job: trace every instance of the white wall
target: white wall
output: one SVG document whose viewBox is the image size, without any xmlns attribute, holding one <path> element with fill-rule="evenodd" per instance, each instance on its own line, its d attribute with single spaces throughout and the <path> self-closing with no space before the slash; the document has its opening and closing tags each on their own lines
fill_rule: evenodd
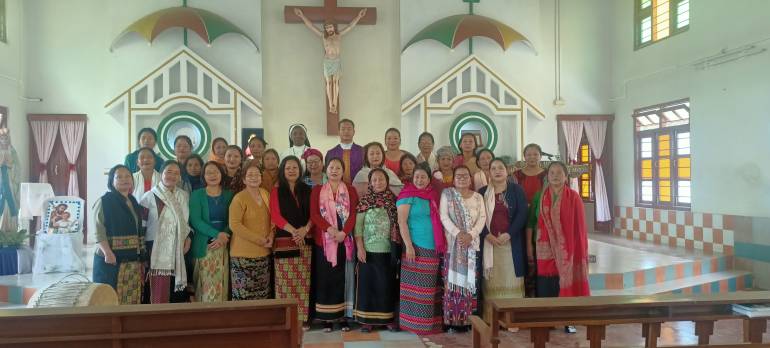
<svg viewBox="0 0 770 348">
<path fill-rule="evenodd" d="M 182 45 L 182 30 L 172 29 L 161 34 L 151 47 L 135 34 L 121 40 L 112 53 L 108 50 L 113 39 L 132 22 L 159 9 L 181 5 L 179 0 L 135 0 L 129 1 L 107 0 L 24 0 L 24 36 L 27 41 L 25 52 L 26 95 L 45 99 L 42 103 L 28 104 L 26 112 L 58 114 L 67 113 L 84 114 L 88 115 L 88 199 L 91 203 L 102 194 L 106 188 L 104 172 L 111 166 L 122 161 L 128 150 L 126 121 L 109 116 L 104 108 L 106 103 L 124 91 L 159 65 L 176 49 Z M 256 98 L 261 100 L 261 56 L 251 45 L 236 35 L 227 35 L 220 38 L 208 48 L 195 33 L 189 32 L 190 47 Z M 216 1 L 190 0 L 187 5 L 212 10 L 238 26 L 260 45 L 260 4 L 249 0 L 220 0 Z M 27 146 L 25 141 L 16 148 Z M 17 4 L 21 1 L 10 1 Z"/>
<path fill-rule="evenodd" d="M 322 67 L 323 51 L 321 40 L 302 24 L 288 24 L 284 22 L 283 12 L 285 5 L 321 6 L 323 2 L 315 0 L 271 0 L 262 2 L 264 55 L 263 67 L 264 75 L 264 120 L 266 138 L 270 146 L 282 150 L 288 147 L 288 127 L 293 123 L 300 122 L 307 126 L 311 144 L 324 152 L 338 143 L 338 138 L 326 136 L 325 94 Z M 377 8 L 377 25 L 359 25 L 343 38 L 341 58 L 342 69 L 340 85 L 340 118 L 351 118 L 356 124 L 356 142 L 362 144 L 374 140 L 380 140 L 386 128 L 399 125 L 400 118 L 399 85 L 399 1 L 393 0 L 386 1 L 350 0 L 340 2 L 340 6 L 353 7 L 364 6 Z"/>
<path fill-rule="evenodd" d="M 634 52 L 633 43 L 633 0 L 613 1 L 612 12 L 612 90 L 616 115 L 614 126 L 615 143 L 614 160 L 615 199 L 619 206 L 634 206 L 633 122 L 630 114 L 637 108 L 689 97 L 691 101 L 692 173 L 692 211 L 753 216 L 770 216 L 770 164 L 767 153 L 770 148 L 770 81 L 767 68 L 770 64 L 770 51 L 705 70 L 696 70 L 689 64 L 697 59 L 716 54 L 722 49 L 733 48 L 761 40 L 758 46 L 768 48 L 770 36 L 770 2 L 763 0 L 741 0 L 735 1 L 705 0 L 691 1 L 691 24 L 688 31 Z"/>
<path fill-rule="evenodd" d="M 555 0 L 486 0 L 474 6 L 474 13 L 496 19 L 508 25 L 530 39 L 537 53 L 521 43 L 513 43 L 505 53 L 495 42 L 484 38 L 474 38 L 474 53 L 527 100 L 546 114 L 546 120 L 542 121 L 529 118 L 524 143 L 535 142 L 541 144 L 546 152 L 557 153 L 556 128 L 556 114 L 585 114 L 612 113 L 608 103 L 609 89 L 609 77 L 606 70 L 611 51 L 607 43 L 610 36 L 602 20 L 610 13 L 605 0 L 561 1 L 561 77 L 561 94 L 567 105 L 554 107 L 554 17 Z M 402 54 L 401 85 L 401 101 L 405 102 L 468 55 L 468 43 L 461 43 L 454 51 L 434 41 L 422 41 L 411 46 Z M 402 47 L 424 27 L 442 18 L 452 15 L 468 13 L 468 4 L 460 1 L 434 0 L 414 0 L 401 2 L 401 43 Z M 403 139 L 404 146 L 412 151 L 416 150 L 416 139 Z M 500 137 L 514 136 L 500 128 Z M 496 153 L 507 154 L 504 149 L 500 148 Z"/>
<path fill-rule="evenodd" d="M 22 99 L 23 95 L 23 77 L 21 73 L 23 62 L 22 58 L 23 42 L 21 27 L 22 23 L 22 15 L 21 0 L 6 0 L 6 15 L 7 43 L 0 43 L 0 105 L 8 107 L 9 113 L 8 123 L 11 136 L 11 141 L 17 152 L 21 161 L 22 178 L 26 178 L 28 174 L 27 159 L 29 155 L 28 150 L 29 127 L 26 118 L 26 104 Z"/>
</svg>

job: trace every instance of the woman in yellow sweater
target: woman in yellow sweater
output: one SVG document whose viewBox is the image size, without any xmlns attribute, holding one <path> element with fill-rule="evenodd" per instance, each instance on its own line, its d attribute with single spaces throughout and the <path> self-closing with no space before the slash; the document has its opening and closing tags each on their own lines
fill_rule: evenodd
<svg viewBox="0 0 770 348">
<path fill-rule="evenodd" d="M 271 223 L 269 209 L 269 197 L 268 192 L 260 187 L 262 180 L 262 173 L 256 161 L 251 161 L 244 170 L 242 179 L 245 185 L 245 189 L 234 196 L 229 209 L 229 223 L 232 234 L 230 254 L 230 261 L 232 300 L 243 300 L 268 299 L 271 293 L 271 249 L 273 244 L 274 232 Z"/>
</svg>

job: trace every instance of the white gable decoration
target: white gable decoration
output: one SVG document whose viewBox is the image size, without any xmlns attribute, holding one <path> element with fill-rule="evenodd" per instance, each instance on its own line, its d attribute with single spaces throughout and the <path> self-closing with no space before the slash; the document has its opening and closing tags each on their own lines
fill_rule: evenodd
<svg viewBox="0 0 770 348">
<path fill-rule="evenodd" d="M 125 115 L 128 125 L 128 147 L 131 151 L 137 128 L 135 118 L 146 116 L 162 116 L 182 105 L 193 105 L 209 115 L 215 115 L 229 123 L 227 128 L 232 130 L 228 142 L 232 144 L 240 144 L 240 129 L 244 115 L 255 115 L 260 121 L 256 123 L 261 125 L 262 107 L 260 102 L 187 47 L 181 47 L 158 67 L 105 105 L 108 113 L 120 119 Z"/>
<path fill-rule="evenodd" d="M 402 105 L 402 129 L 407 129 L 415 127 L 421 128 L 418 133 L 432 130 L 431 120 L 433 116 L 453 114 L 464 104 L 473 103 L 482 104 L 488 107 L 497 116 L 514 116 L 518 122 L 518 126 L 514 131 L 519 143 L 519 150 L 524 146 L 527 119 L 531 117 L 538 120 L 546 119 L 544 113 L 530 103 L 485 64 L 476 55 L 471 55 L 442 75 Z M 414 115 L 415 111 L 419 113 L 421 121 L 418 125 L 407 120 L 408 115 Z M 505 129 L 500 129 L 501 136 L 507 136 Z"/>
</svg>

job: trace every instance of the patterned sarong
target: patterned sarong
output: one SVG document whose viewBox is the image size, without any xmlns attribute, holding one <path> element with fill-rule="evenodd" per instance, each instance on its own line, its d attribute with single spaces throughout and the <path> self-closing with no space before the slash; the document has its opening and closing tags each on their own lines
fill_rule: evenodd
<svg viewBox="0 0 770 348">
<path fill-rule="evenodd" d="M 270 256 L 256 258 L 250 258 L 234 257 L 230 259 L 231 284 L 232 292 L 232 300 L 236 301 L 241 300 L 249 300 L 268 299 L 270 295 L 271 285 L 271 260 Z"/>
<path fill-rule="evenodd" d="M 229 253 L 226 246 L 211 250 L 207 250 L 205 256 L 196 260 L 194 271 L 194 276 L 196 287 L 195 294 L 198 302 L 220 302 L 228 300 L 229 263 Z"/>
<path fill-rule="evenodd" d="M 303 322 L 307 321 L 308 317 L 311 277 L 311 265 L 312 247 L 307 244 L 299 248 L 300 255 L 296 257 L 275 258 L 275 298 L 291 298 L 298 299 L 299 303 L 299 319 Z"/>
<path fill-rule="evenodd" d="M 400 292 L 400 306 L 399 310 L 400 328 L 418 334 L 431 334 L 440 333 L 442 328 L 442 311 L 440 286 L 438 282 L 440 260 L 435 251 L 414 246 L 416 257 L 414 263 L 402 258 Z"/>
<path fill-rule="evenodd" d="M 142 296 L 143 283 L 142 279 L 143 267 L 141 263 L 137 261 L 132 262 L 126 262 L 120 263 L 117 282 L 117 291 L 119 304 L 140 304 Z"/>
</svg>

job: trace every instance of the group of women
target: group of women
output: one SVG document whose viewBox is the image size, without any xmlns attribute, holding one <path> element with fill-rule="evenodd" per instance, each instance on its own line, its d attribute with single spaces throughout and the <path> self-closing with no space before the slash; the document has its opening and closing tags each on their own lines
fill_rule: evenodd
<svg viewBox="0 0 770 348">
<path fill-rule="evenodd" d="M 434 153 L 434 138 L 429 132 L 419 136 L 417 157 L 400 149 L 400 132 L 392 127 L 385 132 L 384 145 L 375 141 L 363 147 L 363 168 L 355 172 L 346 167 L 355 159 L 327 156 L 311 146 L 304 126 L 294 124 L 289 132 L 290 148 L 280 154 L 260 138 L 252 138 L 246 152 L 220 138 L 213 140 L 209 161 L 191 153 L 193 143 L 185 135 L 175 139 L 175 158 L 161 163 L 154 150 L 156 135 L 152 129 L 143 129 L 138 136 L 143 147 L 127 156 L 125 165 L 117 165 L 109 171 L 108 190 L 95 205 L 97 250 L 94 257 L 94 281 L 113 285 L 122 304 L 293 298 L 299 300 L 299 316 L 308 328 L 313 319 L 324 323 L 324 331 L 350 330 L 349 319 L 360 323 L 362 332 L 380 326 L 423 334 L 437 333 L 444 329 L 466 330 L 471 314 L 487 315 L 482 306 L 484 299 L 532 297 L 588 296 L 587 245 L 582 200 L 567 184 L 567 167 L 559 161 L 541 169 L 539 145 L 531 144 L 524 149 L 525 167 L 510 174 L 507 164 L 488 149 L 478 150 L 474 135 L 462 135 L 459 154 L 444 146 Z"/>
</svg>

